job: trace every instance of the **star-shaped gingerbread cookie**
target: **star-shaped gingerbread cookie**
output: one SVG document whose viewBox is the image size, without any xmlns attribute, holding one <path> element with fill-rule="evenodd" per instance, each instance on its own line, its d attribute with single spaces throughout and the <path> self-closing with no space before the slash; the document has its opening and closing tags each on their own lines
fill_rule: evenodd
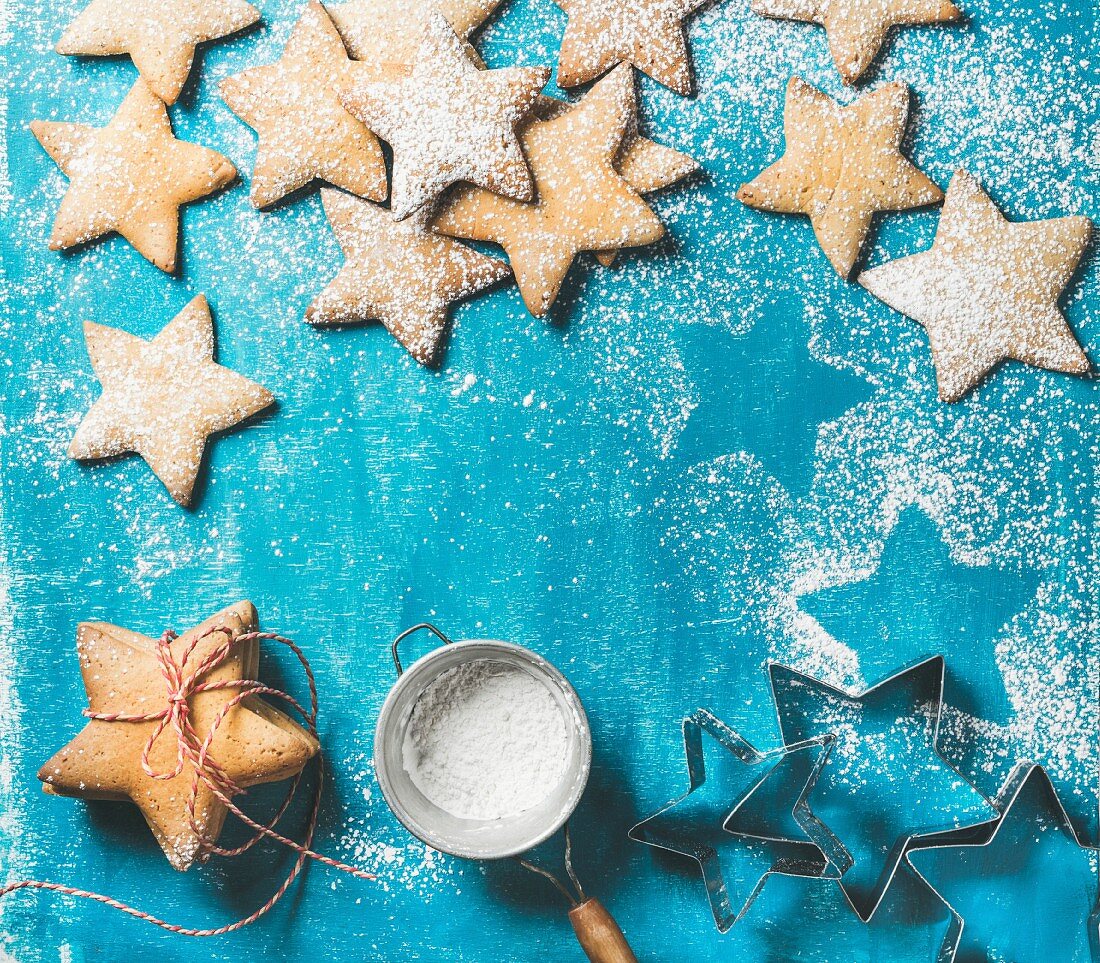
<svg viewBox="0 0 1100 963">
<path fill-rule="evenodd" d="M 686 97 L 692 92 L 692 71 L 683 21 L 709 0 L 554 0 L 569 17 L 559 53 L 558 82 L 561 87 L 570 88 L 597 78 L 619 63 L 630 63 L 663 85 Z"/>
<path fill-rule="evenodd" d="M 140 757 L 158 722 L 91 719 L 77 736 L 43 765 L 37 774 L 48 794 L 89 799 L 131 801 L 138 806 L 173 867 L 182 871 L 209 855 L 205 847 L 218 839 L 228 810 L 205 783 L 199 782 L 193 827 L 187 805 L 196 768 L 186 761 L 181 772 L 171 779 L 154 779 L 145 772 Z M 157 655 L 157 640 L 103 622 L 85 622 L 77 628 L 77 650 L 90 711 L 99 714 L 143 715 L 156 712 L 168 705 L 168 688 Z M 280 780 L 297 774 L 319 750 L 318 741 L 295 721 L 259 697 L 249 696 L 229 710 L 213 736 L 209 756 L 239 789 Z M 193 671 L 228 641 L 257 630 L 257 612 L 247 600 L 231 606 L 169 643 L 172 659 L 179 665 L 190 645 L 197 643 L 183 669 Z M 256 680 L 259 667 L 259 641 L 254 639 L 239 643 L 225 661 L 207 671 L 198 681 L 217 682 Z M 200 739 L 205 738 L 218 712 L 241 690 L 233 687 L 195 693 L 188 699 L 189 719 Z M 154 772 L 171 773 L 176 767 L 178 741 L 170 726 L 154 743 L 147 759 Z"/>
<path fill-rule="evenodd" d="M 414 63 L 423 28 L 432 13 L 440 11 L 463 42 L 464 50 L 478 66 L 485 66 L 468 41 L 472 33 L 485 22 L 501 0 L 376 0 L 349 0 L 343 3 L 325 4 L 351 56 L 360 63 L 360 76 L 365 79 L 380 80 L 405 75 Z"/>
<path fill-rule="evenodd" d="M 909 90 L 905 84 L 895 81 L 866 94 L 846 107 L 795 76 L 788 83 L 784 116 L 785 155 L 737 193 L 740 200 L 750 207 L 773 212 L 803 214 L 809 217 L 820 245 L 837 272 L 845 279 L 852 272 L 876 212 L 908 210 L 943 200 L 942 190 L 902 155 L 900 147 L 908 120 Z"/>
<path fill-rule="evenodd" d="M 531 200 L 533 185 L 514 127 L 531 110 L 551 72 L 542 67 L 481 70 L 465 55 L 462 43 L 442 15 L 434 12 L 427 19 L 410 76 L 399 80 L 352 83 L 341 96 L 345 107 L 392 146 L 394 152 L 391 209 L 397 219 L 409 216 L 454 182 L 465 181 L 518 200 Z"/>
<path fill-rule="evenodd" d="M 31 131 L 71 181 L 56 216 L 49 244 L 51 251 L 81 245 L 113 232 L 121 234 L 148 260 L 169 274 L 175 270 L 178 250 L 179 207 L 218 191 L 236 178 L 236 168 L 227 158 L 210 149 L 176 139 L 165 106 L 140 78 L 105 128 L 94 128 L 83 124 L 32 120 Z"/>
<path fill-rule="evenodd" d="M 759 15 L 774 18 L 815 23 L 826 28 L 830 52 L 843 81 L 847 84 L 854 84 L 872 63 L 891 29 L 900 26 L 917 26 L 956 21 L 962 17 L 961 10 L 950 0 L 752 0 L 752 10 Z"/>
<path fill-rule="evenodd" d="M 521 131 L 522 144 L 536 183 L 536 201 L 529 203 L 511 200 L 477 187 L 459 186 L 445 203 L 434 224 L 437 231 L 453 236 L 500 243 L 508 254 L 525 303 L 533 315 L 542 316 L 549 310 L 576 255 L 582 251 L 604 251 L 650 244 L 664 236 L 664 225 L 614 166 L 635 112 L 635 90 L 629 66 L 620 66 L 595 85 L 577 106 L 552 120 L 531 120 Z"/>
<path fill-rule="evenodd" d="M 260 19 L 259 10 L 244 0 L 157 0 L 151 3 L 140 0 L 93 0 L 70 25 L 56 46 L 56 53 L 67 55 L 103 56 L 129 54 L 142 77 L 157 96 L 168 105 L 174 103 L 184 87 L 198 44 L 219 39 L 248 27 Z"/>
<path fill-rule="evenodd" d="M 315 325 L 336 325 L 377 319 L 421 364 L 430 365 L 438 355 L 446 325 L 449 304 L 492 285 L 509 274 L 508 264 L 429 231 L 425 212 L 397 222 L 384 208 L 331 189 L 322 190 L 323 206 L 345 256 L 345 263 L 337 276 L 308 307 L 305 320 Z"/>
<path fill-rule="evenodd" d="M 323 6 L 316 0 L 311 0 L 292 33 L 280 60 L 271 65 L 252 68 L 222 81 L 218 89 L 229 108 L 259 133 L 259 140 L 250 196 L 255 206 L 262 209 L 318 178 L 375 201 L 385 199 L 388 189 L 385 163 L 378 139 L 341 105 L 339 87 L 348 77 L 349 60 L 344 45 Z"/>
<path fill-rule="evenodd" d="M 200 294 L 150 342 L 123 331 L 86 321 L 85 338 L 94 373 L 102 385 L 102 394 L 83 419 L 70 445 L 69 454 L 74 459 L 104 459 L 131 452 L 141 455 L 180 505 L 189 506 L 208 437 L 235 425 L 272 404 L 275 398 L 265 388 L 215 363 L 213 322 L 206 299 Z"/>
<path fill-rule="evenodd" d="M 934 243 L 929 251 L 886 263 L 859 275 L 859 282 L 888 305 L 918 321 L 928 333 L 937 375 L 940 399 L 950 402 L 962 398 L 1002 361 L 1012 359 L 1053 371 L 1080 374 L 1090 371 L 1090 362 L 1056 304 L 1087 248 L 1092 228 L 1090 219 L 1080 216 L 1021 223 L 1008 222 L 973 177 L 960 170 L 950 184 Z"/>
</svg>

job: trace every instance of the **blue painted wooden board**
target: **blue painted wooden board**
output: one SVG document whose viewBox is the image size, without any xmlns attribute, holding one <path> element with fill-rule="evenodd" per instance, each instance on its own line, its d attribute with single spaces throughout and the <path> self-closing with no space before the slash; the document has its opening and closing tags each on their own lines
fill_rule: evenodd
<svg viewBox="0 0 1100 963">
<path fill-rule="evenodd" d="M 314 193 L 264 215 L 251 210 L 242 185 L 185 212 L 182 277 L 165 278 L 119 239 L 61 256 L 44 245 L 65 181 L 26 129 L 32 117 L 105 123 L 135 77 L 130 62 L 62 59 L 49 49 L 81 2 L 9 0 L 3 47 L 7 158 L 0 222 L 3 261 L 0 549 L 0 867 L 8 877 L 40 876 L 103 890 L 187 924 L 221 923 L 263 901 L 287 858 L 271 851 L 174 875 L 133 810 L 43 797 L 35 769 L 80 727 L 84 698 L 72 642 L 79 619 L 106 619 L 153 634 L 190 625 L 243 596 L 256 602 L 264 624 L 303 643 L 319 676 L 324 747 L 334 772 L 317 845 L 379 872 L 371 884 L 315 868 L 270 918 L 234 937 L 197 944 L 62 898 L 17 896 L 0 905 L 0 945 L 14 960 L 190 960 L 344 955 L 378 960 L 578 959 L 555 893 L 512 865 L 472 865 L 425 853 L 390 817 L 368 768 L 374 718 L 393 676 L 386 644 L 400 628 L 429 617 L 453 635 L 501 637 L 533 645 L 567 672 L 589 709 L 596 745 L 592 783 L 576 819 L 580 873 L 613 909 L 645 960 L 932 960 L 947 916 L 915 879 L 902 874 L 875 923 L 860 924 L 832 884 L 777 879 L 728 936 L 715 932 L 696 873 L 626 840 L 626 828 L 686 788 L 678 719 L 706 704 L 764 749 L 778 739 L 763 663 L 772 657 L 856 689 L 925 654 L 949 657 L 943 751 L 991 795 L 1019 758 L 1045 763 L 1080 831 L 1097 843 L 1097 383 L 1009 365 L 959 406 L 936 402 L 926 339 L 918 327 L 832 275 L 805 222 L 746 211 L 733 192 L 781 151 L 781 93 L 792 72 L 840 94 L 821 30 L 756 19 L 741 0 L 719 0 L 691 25 L 700 96 L 686 101 L 643 81 L 644 124 L 653 137 L 697 156 L 706 174 L 655 199 L 672 239 L 607 271 L 582 258 L 548 324 L 528 317 L 514 288 L 503 288 L 459 309 L 442 370 L 419 369 L 379 326 L 319 333 L 300 322 L 305 307 L 341 261 Z M 904 32 L 891 41 L 873 79 L 904 78 L 916 91 L 910 153 L 942 185 L 958 165 L 977 173 L 1013 219 L 1096 212 L 1100 186 L 1100 27 L 1087 0 L 970 1 L 965 25 Z M 178 510 L 138 458 L 84 468 L 64 455 L 71 433 L 96 393 L 79 326 L 89 317 L 149 337 L 198 292 L 214 305 L 221 361 L 271 387 L 279 409 L 214 446 L 195 511 Z M 276 57 L 301 3 L 266 0 L 263 28 L 202 53 L 196 79 L 172 114 L 178 135 L 226 151 L 248 175 L 254 139 L 215 96 L 220 77 Z M 513 0 L 478 42 L 490 64 L 553 63 L 565 19 L 548 0 Z M 923 211 L 882 222 L 870 262 L 926 248 L 937 214 Z M 1093 257 L 1072 284 L 1065 311 L 1096 358 L 1100 275 Z M 986 912 L 1017 918 L 1021 890 L 1018 879 L 985 901 Z M 293 686 L 292 665 L 277 652 L 264 662 L 265 677 Z"/>
</svg>

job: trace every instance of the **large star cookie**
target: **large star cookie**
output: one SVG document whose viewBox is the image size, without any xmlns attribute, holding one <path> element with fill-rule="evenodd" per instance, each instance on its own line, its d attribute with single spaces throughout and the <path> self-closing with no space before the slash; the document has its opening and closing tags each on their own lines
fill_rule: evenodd
<svg viewBox="0 0 1100 963">
<path fill-rule="evenodd" d="M 738 198 L 750 207 L 775 212 L 805 214 L 810 218 L 819 243 L 837 272 L 845 278 L 851 273 L 876 212 L 905 210 L 942 201 L 943 191 L 902 155 L 900 148 L 908 119 L 909 89 L 905 84 L 895 81 L 865 95 L 849 106 L 842 106 L 822 92 L 794 76 L 788 83 L 784 116 L 786 151 L 783 157 L 738 192 Z"/>
<path fill-rule="evenodd" d="M 236 179 L 236 168 L 228 159 L 213 150 L 176 139 L 164 105 L 140 78 L 104 129 L 68 122 L 32 121 L 31 131 L 71 181 L 54 222 L 49 245 L 53 251 L 89 242 L 114 231 L 122 235 L 148 260 L 169 274 L 175 270 L 178 250 L 179 207 L 215 192 Z"/>
<path fill-rule="evenodd" d="M 692 92 L 692 74 L 683 21 L 709 0 L 554 0 L 569 17 L 559 53 L 558 82 L 562 88 L 574 87 L 597 78 L 619 63 L 630 63 L 660 83 L 686 97 Z"/>
<path fill-rule="evenodd" d="M 460 186 L 445 204 L 433 226 L 444 234 L 502 244 L 508 254 L 524 300 L 533 315 L 543 315 L 549 310 L 576 255 L 582 251 L 602 251 L 650 244 L 665 235 L 662 223 L 614 166 L 635 111 L 635 92 L 629 66 L 619 67 L 593 87 L 575 108 L 554 119 L 530 121 L 521 131 L 523 147 L 536 182 L 536 199 L 532 204 L 511 200 L 480 188 Z"/>
<path fill-rule="evenodd" d="M 70 444 L 69 455 L 75 459 L 103 459 L 131 452 L 141 455 L 179 504 L 189 506 L 208 437 L 235 425 L 272 404 L 275 398 L 265 388 L 215 363 L 213 323 L 205 297 L 198 296 L 150 342 L 123 331 L 90 322 L 85 323 L 85 338 L 92 366 L 103 392 L 84 418 Z"/>
<path fill-rule="evenodd" d="M 351 56 L 360 63 L 358 72 L 363 79 L 379 80 L 407 75 L 409 69 L 415 62 L 422 31 L 432 14 L 440 12 L 462 40 L 465 52 L 479 66 L 485 66 L 468 41 L 469 37 L 490 15 L 501 0 L 376 0 L 349 0 L 343 4 L 328 3 L 326 7 L 336 26 Z"/>
<path fill-rule="evenodd" d="M 312 0 L 295 26 L 280 60 L 274 64 L 252 68 L 222 81 L 218 88 L 227 105 L 259 134 L 255 168 L 252 179 L 251 198 L 256 207 L 266 207 L 317 178 L 368 198 L 382 201 L 387 195 L 386 169 L 381 147 L 374 135 L 341 105 L 338 86 L 347 78 L 350 61 L 337 31 L 319 1 Z"/>
<path fill-rule="evenodd" d="M 761 16 L 814 23 L 825 27 L 832 58 L 844 82 L 854 84 L 871 64 L 892 28 L 899 26 L 918 26 L 959 20 L 962 14 L 951 0 L 752 0 L 752 11 Z"/>
<path fill-rule="evenodd" d="M 436 360 L 446 327 L 448 307 L 453 301 L 472 295 L 509 275 L 506 263 L 485 256 L 453 240 L 436 235 L 426 228 L 427 214 L 419 214 L 398 222 L 382 207 L 327 188 L 321 192 L 324 208 L 347 260 L 337 276 L 307 308 L 306 321 L 319 325 L 344 324 L 376 319 L 423 365 Z"/>
<path fill-rule="evenodd" d="M 196 768 L 185 761 L 181 772 L 170 779 L 154 779 L 142 768 L 141 755 L 158 722 L 91 719 L 79 734 L 40 768 L 38 776 L 46 793 L 88 799 L 129 800 L 138 806 L 173 867 L 182 871 L 208 855 L 205 846 L 218 840 L 228 809 L 203 781 L 198 784 L 193 827 L 187 805 Z M 102 622 L 85 622 L 77 630 L 77 650 L 90 710 L 98 714 L 145 715 L 167 707 L 168 688 L 157 655 L 157 640 Z M 314 737 L 286 715 L 257 696 L 249 696 L 229 710 L 213 736 L 209 757 L 239 789 L 295 776 L 320 749 Z M 250 602 L 241 602 L 226 609 L 169 643 L 173 660 L 179 664 L 191 644 L 196 644 L 183 668 L 193 671 L 229 640 L 257 630 L 257 613 Z M 203 682 L 226 682 L 257 679 L 260 643 L 254 639 L 236 645 L 226 660 L 200 677 Z M 189 719 L 200 739 L 205 738 L 217 713 L 241 691 L 238 687 L 195 693 L 188 699 Z M 176 767 L 178 742 L 170 726 L 154 743 L 147 759 L 154 773 L 171 773 Z M 211 629 L 220 629 L 197 641 Z"/>
<path fill-rule="evenodd" d="M 108 55 L 129 54 L 142 77 L 157 96 L 168 105 L 176 101 L 187 79 L 198 44 L 218 39 L 243 29 L 259 20 L 260 12 L 249 3 L 239 0 L 93 0 L 70 25 L 55 48 L 57 53 L 68 55 Z"/>
<path fill-rule="evenodd" d="M 420 208 L 453 182 L 466 181 L 518 200 L 531 200 L 533 185 L 514 127 L 531 110 L 551 71 L 542 67 L 481 70 L 466 56 L 461 42 L 442 15 L 433 12 L 427 19 L 410 76 L 398 80 L 352 83 L 341 97 L 345 107 L 392 146 L 394 153 L 391 210 L 399 220 Z"/>
<path fill-rule="evenodd" d="M 860 275 L 858 279 L 869 291 L 895 309 L 918 321 L 928 332 L 942 401 L 956 401 L 981 382 L 985 375 L 1004 360 L 1012 359 L 1055 371 L 1078 374 L 1090 371 L 1089 361 L 1056 304 L 1087 248 L 1092 226 L 1089 218 L 1078 216 L 1023 223 L 1008 222 L 973 177 L 960 170 L 950 184 L 935 240 L 929 251 L 883 264 Z"/>
</svg>

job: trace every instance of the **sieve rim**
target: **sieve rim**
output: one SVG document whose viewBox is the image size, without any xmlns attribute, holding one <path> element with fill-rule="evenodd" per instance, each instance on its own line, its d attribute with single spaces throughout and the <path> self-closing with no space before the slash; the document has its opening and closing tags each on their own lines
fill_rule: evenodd
<svg viewBox="0 0 1100 963">
<path fill-rule="evenodd" d="M 456 857 L 481 860 L 500 860 L 524 853 L 546 841 L 563 826 L 575 810 L 583 795 L 591 772 L 592 744 L 590 725 L 583 704 L 573 686 L 559 669 L 541 655 L 524 646 L 500 640 L 482 639 L 466 639 L 437 647 L 417 659 L 400 674 L 388 692 L 375 725 L 373 756 L 376 777 L 387 805 L 404 827 L 415 837 L 434 849 Z M 397 704 L 411 688 L 413 704 L 438 677 L 429 673 L 426 668 L 442 657 L 453 661 L 455 666 L 485 660 L 522 666 L 533 671 L 540 680 L 563 696 L 572 714 L 571 723 L 576 732 L 579 747 L 578 760 L 562 775 L 573 782 L 573 788 L 566 801 L 541 828 L 509 846 L 469 848 L 452 841 L 416 817 L 403 802 L 391 779 L 384 749 L 390 738 L 396 739 L 399 728 L 392 723 Z"/>
</svg>

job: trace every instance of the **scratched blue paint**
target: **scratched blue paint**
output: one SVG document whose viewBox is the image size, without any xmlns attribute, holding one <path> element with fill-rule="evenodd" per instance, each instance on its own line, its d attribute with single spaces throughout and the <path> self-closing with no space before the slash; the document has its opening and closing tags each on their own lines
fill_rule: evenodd
<svg viewBox="0 0 1100 963">
<path fill-rule="evenodd" d="M 941 904 L 909 873 L 900 874 L 870 925 L 858 921 L 834 883 L 773 878 L 744 921 L 722 937 L 715 931 L 697 873 L 625 839 L 628 827 L 685 789 L 679 719 L 704 704 L 763 749 L 779 738 L 763 663 L 772 657 L 857 689 L 918 656 L 948 654 L 948 696 L 964 710 L 943 733 L 944 752 L 990 797 L 1021 756 L 1048 763 L 1066 808 L 1085 837 L 1097 843 L 1096 383 L 1009 366 L 958 407 L 938 404 L 922 332 L 829 271 L 805 222 L 747 212 L 732 198 L 737 186 L 779 154 L 782 87 L 793 72 L 841 96 L 821 30 L 757 20 L 740 0 L 718 0 L 691 28 L 701 95 L 687 101 L 642 82 L 647 131 L 701 159 L 705 174 L 655 199 L 672 239 L 605 272 L 582 258 L 549 323 L 528 318 L 514 288 L 501 288 L 459 309 L 442 371 L 418 369 L 378 326 L 318 333 L 300 322 L 304 307 L 340 264 L 315 193 L 256 215 L 242 184 L 184 213 L 182 276 L 165 278 L 119 239 L 60 256 L 44 246 L 64 182 L 25 126 L 32 117 L 105 123 L 136 75 L 128 60 L 74 61 L 49 50 L 81 2 L 12 0 L 3 47 L 10 189 L 0 200 L 2 395 L 0 538 L 1 871 L 83 884 L 192 925 L 226 921 L 264 901 L 288 858 L 267 850 L 177 876 L 131 809 L 43 797 L 36 767 L 79 728 L 83 697 L 72 642 L 77 621 L 99 617 L 150 633 L 191 624 L 243 596 L 255 601 L 264 624 L 302 642 L 319 677 L 324 741 L 332 775 L 317 842 L 322 851 L 353 858 L 367 839 L 395 848 L 406 862 L 389 865 L 375 848 L 362 856 L 382 877 L 372 885 L 314 868 L 270 918 L 236 936 L 196 944 L 64 899 L 18 895 L 0 907 L 0 944 L 16 961 L 349 957 L 384 960 L 576 960 L 579 955 L 554 892 L 513 865 L 423 864 L 382 802 L 367 768 L 374 718 L 393 676 L 386 645 L 399 629 L 428 616 L 454 636 L 497 636 L 533 645 L 566 671 L 588 707 L 595 738 L 594 776 L 576 820 L 579 870 L 649 960 L 931 961 L 949 922 Z M 1099 213 L 1097 10 L 1085 0 L 973 1 L 963 26 L 902 32 L 890 42 L 871 81 L 899 77 L 914 86 L 916 114 L 908 149 L 940 184 L 965 164 L 1014 218 Z M 138 458 L 85 468 L 64 457 L 68 439 L 96 392 L 79 327 L 89 317 L 149 337 L 200 291 L 214 308 L 221 361 L 271 387 L 279 408 L 213 446 L 194 512 L 177 510 Z M 217 100 L 218 78 L 275 57 L 300 2 L 266 0 L 265 27 L 202 52 L 197 75 L 172 115 L 178 135 L 225 151 L 248 173 L 254 138 Z M 553 62 L 565 18 L 548 0 L 512 0 L 478 43 L 491 65 Z M 937 216 L 920 212 L 882 221 L 870 262 L 926 248 Z M 1099 274 L 1094 256 L 1074 280 L 1065 311 L 1096 359 Z M 984 930 L 1011 916 L 1026 879 L 980 902 Z M 290 662 L 269 652 L 262 671 L 277 684 L 297 685 Z"/>
</svg>

